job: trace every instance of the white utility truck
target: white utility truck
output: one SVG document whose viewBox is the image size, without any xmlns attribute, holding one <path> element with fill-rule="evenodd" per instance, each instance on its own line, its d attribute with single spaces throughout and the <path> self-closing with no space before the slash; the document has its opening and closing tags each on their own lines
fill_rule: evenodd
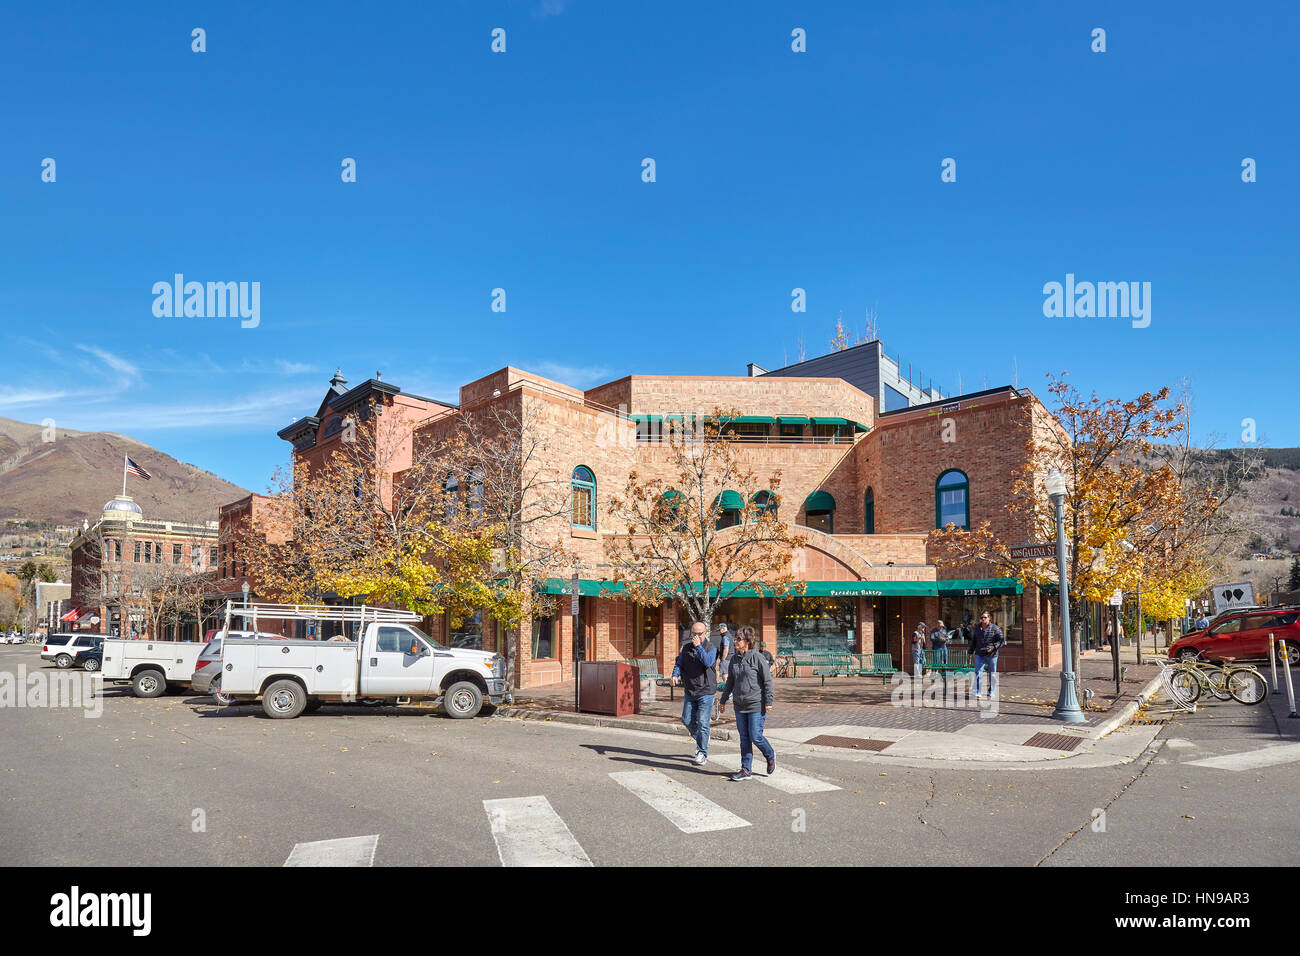
<svg viewBox="0 0 1300 956">
<path fill-rule="evenodd" d="M 201 642 L 186 642 L 110 639 L 103 642 L 102 677 L 109 682 L 130 682 L 135 697 L 152 698 L 162 695 L 169 687 L 188 686 L 192 678 L 197 658 L 205 645 Z"/>
<path fill-rule="evenodd" d="M 509 700 L 504 659 L 495 653 L 443 647 L 412 626 L 422 618 L 414 612 L 370 607 L 264 604 L 238 605 L 227 603 L 224 635 L 232 630 L 232 620 L 242 618 L 246 629 L 256 631 L 260 620 L 301 621 L 338 625 L 339 635 L 327 640 L 301 639 L 270 641 L 234 636 L 225 637 L 220 653 L 222 695 L 240 702 L 261 698 L 264 713 L 273 718 L 293 718 L 327 703 L 401 703 L 419 699 L 440 702 L 449 717 L 469 718 L 478 714 L 485 703 L 494 706 Z"/>
</svg>

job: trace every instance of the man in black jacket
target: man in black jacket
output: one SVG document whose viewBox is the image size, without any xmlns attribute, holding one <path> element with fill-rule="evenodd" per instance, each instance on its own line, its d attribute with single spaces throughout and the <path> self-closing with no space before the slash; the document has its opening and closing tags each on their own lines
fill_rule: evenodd
<svg viewBox="0 0 1300 956">
<path fill-rule="evenodd" d="M 985 610 L 981 615 L 979 624 L 972 631 L 970 648 L 975 660 L 974 696 L 977 700 L 980 696 L 980 672 L 986 668 L 988 672 L 988 696 L 992 696 L 994 689 L 993 683 L 996 677 L 997 655 L 999 649 L 1006 641 L 999 627 L 991 622 L 991 614 Z"/>
<path fill-rule="evenodd" d="M 691 627 L 690 641 L 683 646 L 677 657 L 671 679 L 682 684 L 684 692 L 682 721 L 697 744 L 697 751 L 692 761 L 697 765 L 703 765 L 707 760 L 711 718 L 717 684 L 716 669 L 717 650 L 708 639 L 706 625 L 702 622 L 694 622 Z"/>
</svg>

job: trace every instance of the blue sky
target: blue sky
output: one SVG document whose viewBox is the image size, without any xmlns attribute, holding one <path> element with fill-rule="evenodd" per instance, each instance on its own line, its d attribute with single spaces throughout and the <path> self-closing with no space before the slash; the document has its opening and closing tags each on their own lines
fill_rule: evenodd
<svg viewBox="0 0 1300 956">
<path fill-rule="evenodd" d="M 838 315 L 856 330 L 872 307 L 886 347 L 955 393 L 1014 381 L 1043 392 L 1045 373 L 1067 370 L 1081 388 L 1125 396 L 1188 378 L 1194 394 L 1196 438 L 1239 444 L 1243 417 L 1273 446 L 1300 445 L 1300 428 L 1282 385 L 1295 374 L 1297 239 L 1296 5 L 1074 3 L 640 3 L 587 0 L 346 4 L 179 3 L 7 5 L 1 14 L 4 149 L 0 149 L 0 336 L 9 359 L 0 388 L 0 416 L 126 433 L 259 491 L 288 452 L 274 431 L 315 408 L 336 365 L 354 384 L 377 371 L 407 391 L 455 401 L 457 386 L 509 363 L 584 387 L 631 373 L 742 374 L 748 361 L 771 367 L 825 350 Z M 261 282 L 260 325 L 244 330 L 236 318 L 155 318 L 151 286 L 180 272 L 190 280 Z M 1045 318 L 1042 285 L 1070 274 L 1082 280 L 1151 282 L 1151 320 Z M 1257 160 L 1258 182 L 1241 182 L 1242 158 Z M 357 183 L 340 182 L 343 158 L 357 160 Z M 506 29 L 507 53 L 489 51 L 494 27 Z M 957 160 L 957 182 L 939 181 L 943 158 Z M 191 52 L 192 28 L 206 29 L 207 53 Z M 790 51 L 793 28 L 807 30 L 807 53 Z M 807 313 L 790 310 L 794 287 L 807 290 Z M 655 158 L 657 182 L 641 182 L 642 158 Z M 1106 53 L 1091 52 L 1093 28 L 1106 29 Z M 506 289 L 507 312 L 490 311 L 495 287 Z M 56 183 L 41 182 L 43 158 L 56 160 Z"/>
</svg>

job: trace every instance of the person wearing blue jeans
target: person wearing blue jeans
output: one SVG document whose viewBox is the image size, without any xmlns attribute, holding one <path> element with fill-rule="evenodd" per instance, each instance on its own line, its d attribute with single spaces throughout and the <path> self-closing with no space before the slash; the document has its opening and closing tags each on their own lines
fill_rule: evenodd
<svg viewBox="0 0 1300 956">
<path fill-rule="evenodd" d="M 969 647 L 975 659 L 975 674 L 973 692 L 976 699 L 980 698 L 980 675 L 983 670 L 988 670 L 987 696 L 992 696 L 995 690 L 997 655 L 999 649 L 1005 642 L 1002 632 L 996 624 L 992 624 L 990 613 L 986 611 L 981 614 L 980 623 L 973 629 Z"/>
<path fill-rule="evenodd" d="M 719 710 L 724 712 L 728 699 L 735 697 L 737 727 L 740 737 L 741 769 L 728 778 L 733 782 L 753 780 L 752 767 L 753 747 L 757 746 L 766 759 L 768 776 L 772 775 L 776 767 L 774 750 L 763 734 L 766 712 L 771 708 L 774 696 L 771 674 L 767 662 L 754 648 L 755 642 L 753 628 L 748 626 L 741 629 L 736 641 L 736 649 L 729 667 Z"/>
<path fill-rule="evenodd" d="M 715 667 L 717 652 L 707 637 L 707 626 L 700 621 L 691 625 L 691 639 L 681 648 L 671 675 L 674 682 L 683 683 L 684 701 L 681 720 L 696 743 L 696 752 L 692 762 L 702 766 L 707 760 L 711 718 L 717 681 Z"/>
</svg>

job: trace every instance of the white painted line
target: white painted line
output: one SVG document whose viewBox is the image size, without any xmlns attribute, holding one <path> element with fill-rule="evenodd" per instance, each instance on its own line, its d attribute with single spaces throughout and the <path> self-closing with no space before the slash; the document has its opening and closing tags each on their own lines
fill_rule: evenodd
<svg viewBox="0 0 1300 956">
<path fill-rule="evenodd" d="M 611 773 L 610 777 L 627 789 L 685 833 L 699 833 L 750 826 L 748 822 L 658 771 L 640 771 Z M 745 784 L 734 784 L 738 787 Z"/>
<path fill-rule="evenodd" d="M 840 787 L 815 777 L 778 766 L 774 774 L 770 776 L 765 773 L 765 760 L 759 752 L 754 755 L 753 768 L 754 779 L 787 794 L 799 794 L 838 791 Z M 726 759 L 725 763 L 737 763 L 737 757 L 730 754 Z M 720 758 L 711 757 L 709 763 L 716 764 L 723 762 Z"/>
<path fill-rule="evenodd" d="M 294 844 L 294 848 L 284 864 L 285 867 L 372 867 L 379 835 L 371 835 Z"/>
<path fill-rule="evenodd" d="M 1267 747 L 1251 751 L 1186 762 L 1186 766 L 1197 766 L 1234 771 L 1243 771 L 1292 762 L 1300 760 L 1300 743 Z"/>
<path fill-rule="evenodd" d="M 503 867 L 573 867 L 592 866 L 590 859 L 544 795 L 527 797 L 484 800 L 483 805 L 488 815 L 492 833 Z"/>
</svg>

